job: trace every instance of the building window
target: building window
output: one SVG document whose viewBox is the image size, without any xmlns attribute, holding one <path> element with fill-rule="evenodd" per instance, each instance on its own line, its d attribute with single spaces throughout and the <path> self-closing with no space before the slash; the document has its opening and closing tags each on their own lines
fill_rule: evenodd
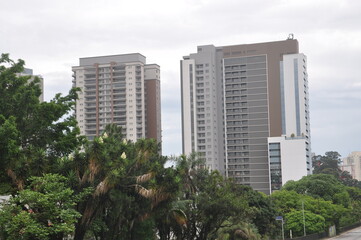
<svg viewBox="0 0 361 240">
<path fill-rule="evenodd" d="M 281 154 L 280 143 L 270 143 L 269 146 L 269 159 L 270 165 L 271 185 L 271 191 L 279 190 L 281 188 L 282 184 L 282 173 L 281 168 L 282 170 L 281 163 Z"/>
</svg>

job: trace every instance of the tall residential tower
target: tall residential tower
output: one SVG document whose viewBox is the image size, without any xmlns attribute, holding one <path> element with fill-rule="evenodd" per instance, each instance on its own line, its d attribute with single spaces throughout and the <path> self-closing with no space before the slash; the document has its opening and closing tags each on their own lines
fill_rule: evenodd
<svg viewBox="0 0 361 240">
<path fill-rule="evenodd" d="M 273 190 L 279 189 L 282 184 L 289 180 L 295 180 L 311 173 L 309 112 L 308 103 L 308 82 L 305 55 L 299 53 L 297 40 L 289 39 L 284 41 L 219 47 L 211 45 L 199 46 L 196 53 L 184 57 L 181 63 L 182 119 L 183 153 L 188 154 L 193 151 L 199 152 L 205 159 L 208 168 L 219 170 L 222 174 L 234 178 L 236 182 L 250 186 L 255 189 L 269 194 Z"/>
<path fill-rule="evenodd" d="M 74 73 L 73 78 L 73 87 L 80 87 L 79 99 L 76 103 L 76 118 L 82 134 L 91 139 L 101 134 L 107 124 L 114 123 L 121 126 L 125 137 L 130 140 L 135 141 L 140 138 L 152 138 L 161 143 L 160 80 L 160 67 L 156 64 L 146 64 L 146 58 L 138 53 L 133 54 L 129 54 L 84 58 L 80 58 L 79 66 L 74 66 L 72 69 Z"/>
</svg>

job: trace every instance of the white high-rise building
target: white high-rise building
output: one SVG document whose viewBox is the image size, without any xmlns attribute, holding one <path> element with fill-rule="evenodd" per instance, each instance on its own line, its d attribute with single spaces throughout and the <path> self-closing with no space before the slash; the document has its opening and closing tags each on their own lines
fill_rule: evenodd
<svg viewBox="0 0 361 240">
<path fill-rule="evenodd" d="M 281 103 L 282 119 L 282 136 L 278 137 L 268 137 L 269 150 L 271 186 L 272 190 L 276 190 L 289 180 L 298 180 L 304 176 L 312 173 L 312 162 L 311 153 L 310 130 L 309 106 L 307 64 L 307 60 L 305 54 L 289 54 L 283 56 L 283 60 L 280 64 Z"/>
<path fill-rule="evenodd" d="M 80 88 L 79 98 L 76 103 L 76 117 L 81 133 L 91 139 L 101 134 L 107 124 L 114 123 L 122 127 L 124 137 L 130 140 L 135 141 L 141 138 L 153 138 L 161 143 L 160 80 L 160 67 L 156 64 L 146 64 L 146 58 L 138 53 L 133 54 L 129 54 L 84 58 L 80 58 L 79 66 L 74 66 L 72 69 L 74 73 L 73 78 L 73 86 Z"/>
<path fill-rule="evenodd" d="M 196 53 L 185 56 L 181 62 L 182 114 L 183 153 L 188 154 L 194 151 L 198 152 L 204 157 L 207 167 L 218 170 L 224 175 L 234 178 L 236 182 L 250 186 L 257 190 L 267 193 L 277 189 L 288 180 L 297 180 L 306 175 L 311 173 L 310 142 L 310 132 L 308 102 L 308 91 L 307 64 L 306 57 L 298 52 L 298 40 L 289 39 L 284 41 L 217 47 L 211 45 L 199 46 Z"/>
</svg>

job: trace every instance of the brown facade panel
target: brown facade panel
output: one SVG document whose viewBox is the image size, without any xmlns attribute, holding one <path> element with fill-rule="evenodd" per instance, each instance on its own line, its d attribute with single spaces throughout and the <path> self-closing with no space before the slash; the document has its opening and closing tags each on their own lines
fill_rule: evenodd
<svg viewBox="0 0 361 240">
<path fill-rule="evenodd" d="M 264 164 L 266 163 L 263 156 L 259 156 L 261 157 L 250 157 L 249 159 L 249 163 L 247 164 L 253 165 Z M 268 164 L 268 161 L 267 162 Z"/>
<path fill-rule="evenodd" d="M 269 166 L 268 163 L 264 163 L 266 164 L 250 164 L 249 166 L 251 170 L 254 169 L 258 169 L 267 170 L 268 173 Z"/>
<path fill-rule="evenodd" d="M 254 139 L 249 139 L 249 143 L 252 144 L 267 144 L 267 138 L 252 138 Z"/>
<path fill-rule="evenodd" d="M 267 104 L 267 100 L 265 99 L 261 99 L 259 100 L 249 101 L 247 102 L 247 106 L 251 107 L 258 106 L 264 106 L 268 107 Z M 267 122 L 268 124 L 268 121 Z"/>
<path fill-rule="evenodd" d="M 270 128 L 270 137 L 278 136 L 282 135 L 281 117 L 280 80 L 280 60 L 282 62 L 283 54 L 292 54 L 299 53 L 298 40 L 287 40 L 285 41 L 281 41 L 264 43 L 250 44 L 239 45 L 231 46 L 226 46 L 222 47 L 224 56 L 229 57 L 233 57 L 267 55 L 268 83 L 269 116 Z M 253 61 L 257 61 L 256 56 Z"/>
<path fill-rule="evenodd" d="M 261 177 L 268 176 L 268 174 L 269 168 L 267 167 L 263 169 L 256 169 L 258 170 L 254 169 L 251 169 L 251 174 L 254 176 L 259 176 Z"/>
<path fill-rule="evenodd" d="M 267 157 L 268 159 L 268 151 L 252 151 L 250 154 L 251 157 L 265 157 L 267 158 L 262 160 L 265 161 L 265 159 L 267 163 L 268 162 Z"/>
<path fill-rule="evenodd" d="M 160 114 L 157 112 L 161 110 L 157 108 L 158 104 L 159 98 L 158 88 L 159 80 L 153 79 L 155 80 L 146 80 L 145 83 L 145 89 L 146 93 L 145 94 L 146 98 L 145 98 L 147 112 L 146 110 L 146 131 L 147 133 L 146 138 L 152 138 L 158 141 L 160 138 L 158 131 L 157 125 L 158 123 L 158 115 Z"/>
<path fill-rule="evenodd" d="M 256 150 L 257 151 L 261 150 L 266 151 L 268 151 L 268 146 L 263 144 L 261 145 L 251 145 L 249 146 L 249 150 L 254 151 Z"/>
<path fill-rule="evenodd" d="M 268 131 L 268 125 L 259 125 L 257 126 L 248 126 L 248 131 L 251 132 L 266 131 Z"/>
</svg>

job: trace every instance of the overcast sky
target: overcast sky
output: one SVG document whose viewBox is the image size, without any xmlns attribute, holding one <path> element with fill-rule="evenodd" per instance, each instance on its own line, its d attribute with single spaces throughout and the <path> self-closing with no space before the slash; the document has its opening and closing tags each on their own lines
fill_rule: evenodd
<svg viewBox="0 0 361 240">
<path fill-rule="evenodd" d="M 310 96 L 312 152 L 323 155 L 325 151 L 338 151 L 343 157 L 352 151 L 361 151 L 361 1 L 355 0 L 151 0 L 107 0 L 88 0 L 84 1 L 74 0 L 51 1 L 47 0 L 0 0 L 0 52 L 9 53 L 12 59 L 25 59 L 27 68 L 32 68 L 35 74 L 43 75 L 45 82 L 45 97 L 47 101 L 59 92 L 66 94 L 71 87 L 71 66 L 78 66 L 80 57 L 110 55 L 139 52 L 147 57 L 147 63 L 158 63 L 161 67 L 163 154 L 168 155 L 181 153 L 180 73 L 179 62 L 183 56 L 196 51 L 198 45 L 212 44 L 219 46 L 285 40 L 291 32 L 299 42 L 300 52 L 307 54 Z"/>
</svg>

